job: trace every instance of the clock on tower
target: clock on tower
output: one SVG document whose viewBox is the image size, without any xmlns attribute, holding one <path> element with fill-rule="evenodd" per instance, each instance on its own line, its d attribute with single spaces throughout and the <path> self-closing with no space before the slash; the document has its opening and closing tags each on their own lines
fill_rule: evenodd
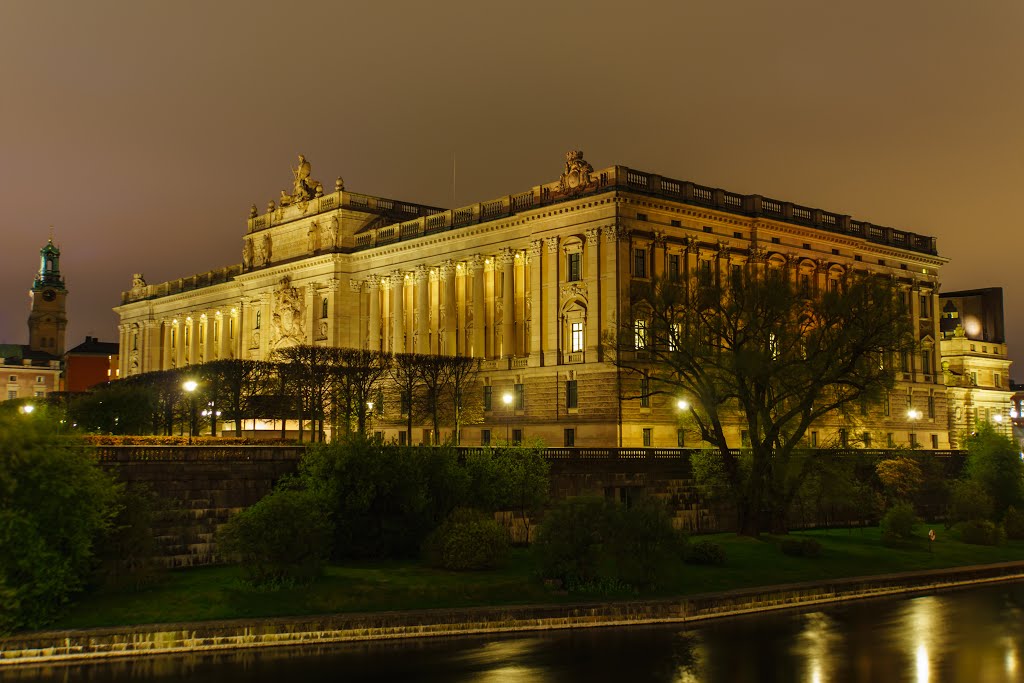
<svg viewBox="0 0 1024 683">
<path fill-rule="evenodd" d="M 49 353 L 55 356 L 62 356 L 65 349 L 65 330 L 67 322 L 65 305 L 67 292 L 59 268 L 60 251 L 51 238 L 40 251 L 40 267 L 31 289 L 32 307 L 28 322 L 29 328 L 29 346 L 31 350 Z"/>
</svg>

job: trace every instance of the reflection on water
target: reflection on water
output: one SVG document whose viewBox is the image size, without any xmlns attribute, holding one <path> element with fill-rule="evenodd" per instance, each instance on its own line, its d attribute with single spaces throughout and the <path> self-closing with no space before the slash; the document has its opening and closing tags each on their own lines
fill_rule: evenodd
<svg viewBox="0 0 1024 683">
<path fill-rule="evenodd" d="M 169 681 L 271 683 L 346 681 L 405 681 L 487 683 L 610 681 L 673 683 L 809 682 L 814 683 L 907 682 L 1006 683 L 1024 680 L 1020 658 L 1024 644 L 1024 584 L 1018 583 L 909 599 L 857 603 L 801 613 L 789 612 L 708 622 L 696 627 L 665 626 L 561 631 L 503 637 L 474 637 L 241 651 L 236 653 L 155 657 L 76 666 L 2 670 L 0 680 L 117 683 L 124 681 L 163 683 Z"/>
</svg>

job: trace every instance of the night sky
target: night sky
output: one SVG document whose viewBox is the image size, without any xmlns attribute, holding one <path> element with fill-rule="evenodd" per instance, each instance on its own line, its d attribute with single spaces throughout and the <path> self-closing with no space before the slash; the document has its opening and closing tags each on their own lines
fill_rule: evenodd
<svg viewBox="0 0 1024 683">
<path fill-rule="evenodd" d="M 456 206 L 514 193 L 559 177 L 567 149 L 582 149 L 595 168 L 617 164 L 744 193 L 758 193 L 938 237 L 943 290 L 1004 286 L 1010 356 L 1024 362 L 1024 287 L 1016 270 L 1024 240 L 1019 205 L 1024 174 L 1023 4 L 1017 0 L 791 1 L 621 2 L 378 2 L 56 2 L 1 0 L 0 10 L 0 342 L 27 343 L 28 290 L 52 224 L 70 294 L 68 348 L 90 335 L 116 342 L 115 305 L 137 271 L 151 284 L 239 262 L 249 205 L 263 207 L 291 184 L 290 168 L 302 152 L 327 191 L 341 174 L 349 190 L 445 206 Z"/>
</svg>

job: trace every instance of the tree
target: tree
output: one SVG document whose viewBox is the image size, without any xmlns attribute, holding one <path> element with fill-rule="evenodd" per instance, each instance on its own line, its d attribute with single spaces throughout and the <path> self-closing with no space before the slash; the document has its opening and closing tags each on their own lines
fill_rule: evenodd
<svg viewBox="0 0 1024 683">
<path fill-rule="evenodd" d="M 440 420 L 444 405 L 443 398 L 449 387 L 451 379 L 451 365 L 446 357 L 438 355 L 420 355 L 419 371 L 422 389 L 418 398 L 419 413 L 430 416 L 432 423 L 432 441 L 435 446 L 440 443 Z"/>
<path fill-rule="evenodd" d="M 236 436 L 241 438 L 244 420 L 255 416 L 255 409 L 260 397 L 266 393 L 272 378 L 274 365 L 268 362 L 244 359 L 221 359 L 206 363 L 201 366 L 201 372 L 213 389 L 212 396 L 214 413 L 210 432 L 216 436 L 216 410 L 221 409 L 226 419 L 233 421 Z"/>
<path fill-rule="evenodd" d="M 481 365 L 481 359 L 462 356 L 450 356 L 446 358 L 450 368 L 448 374 L 450 391 L 452 396 L 453 424 L 454 445 L 461 445 L 461 425 L 479 420 L 482 416 L 482 398 L 479 389 L 479 372 Z"/>
<path fill-rule="evenodd" d="M 342 350 L 334 347 L 311 345 L 296 345 L 276 350 L 271 358 L 281 364 L 280 370 L 287 379 L 285 386 L 298 409 L 299 433 L 299 440 L 303 441 L 304 419 L 309 418 L 313 434 L 312 441 L 322 441 L 324 433 L 324 422 L 329 409 L 332 384 L 336 375 L 336 370 Z"/>
<path fill-rule="evenodd" d="M 965 471 L 967 478 L 980 484 L 991 499 L 994 506 L 995 518 L 1000 519 L 1010 505 L 1019 506 L 1024 500 L 1024 468 L 1018 450 L 1010 438 L 999 433 L 990 425 L 982 423 L 977 433 L 967 439 L 968 456 Z"/>
<path fill-rule="evenodd" d="M 338 348 L 337 378 L 343 388 L 341 392 L 345 400 L 346 410 L 346 418 L 350 420 L 354 411 L 356 420 L 356 429 L 359 434 L 364 434 L 367 429 L 367 420 L 371 401 L 377 411 L 383 410 L 379 393 L 381 382 L 386 375 L 391 364 L 390 355 L 367 349 Z"/>
<path fill-rule="evenodd" d="M 388 376 L 399 397 L 400 409 L 406 416 L 406 425 L 407 443 L 412 444 L 412 431 L 414 419 L 414 400 L 422 382 L 420 375 L 420 355 L 411 353 L 400 353 L 394 355 L 388 370 Z"/>
<path fill-rule="evenodd" d="M 88 450 L 68 445 L 58 434 L 59 426 L 42 416 L 0 415 L 0 579 L 0 633 L 20 628 L 38 628 L 54 617 L 83 585 L 93 566 L 95 544 L 107 529 L 114 514 L 117 488 L 111 478 L 101 470 Z"/>
<path fill-rule="evenodd" d="M 878 402 L 895 381 L 889 358 L 915 348 L 908 313 L 892 282 L 875 275 L 851 274 L 825 292 L 812 293 L 789 282 L 783 273 L 753 262 L 746 273 L 734 275 L 727 284 L 698 278 L 678 282 L 655 278 L 649 282 L 635 282 L 632 292 L 632 320 L 622 323 L 614 359 L 628 382 L 643 379 L 650 393 L 669 393 L 689 401 L 688 415 L 703 438 L 720 454 L 727 484 L 737 505 L 739 533 L 757 536 L 766 524 L 774 531 L 785 531 L 789 507 L 810 466 L 793 471 L 791 457 L 800 447 L 807 429 L 818 420 L 840 413 L 853 404 Z M 737 418 L 751 440 L 749 451 L 740 457 L 730 450 L 726 425 Z"/>
</svg>

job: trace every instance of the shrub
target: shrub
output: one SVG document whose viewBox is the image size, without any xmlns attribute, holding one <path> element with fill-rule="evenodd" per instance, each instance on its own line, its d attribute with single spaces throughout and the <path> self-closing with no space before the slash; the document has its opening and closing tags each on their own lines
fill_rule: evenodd
<svg viewBox="0 0 1024 683">
<path fill-rule="evenodd" d="M 706 565 L 723 565 L 726 560 L 726 552 L 722 546 L 714 542 L 705 540 L 690 544 L 686 549 L 684 555 L 684 561 L 689 564 Z"/>
<path fill-rule="evenodd" d="M 137 590 L 155 581 L 162 570 L 157 561 L 157 546 L 153 530 L 154 525 L 161 513 L 162 502 L 146 485 L 136 485 L 123 488 L 117 499 L 118 512 L 108 532 L 99 544 L 97 552 L 101 562 L 97 574 L 97 582 L 118 590 Z"/>
<path fill-rule="evenodd" d="M 994 546 L 1000 544 L 1002 540 L 1002 530 L 992 522 L 987 520 L 969 520 L 971 521 L 962 522 L 954 526 L 953 530 L 963 543 Z"/>
<path fill-rule="evenodd" d="M 681 551 L 685 544 L 683 535 L 674 528 L 670 514 L 662 501 L 651 497 L 642 497 L 630 507 L 620 506 L 611 507 L 609 530 L 605 551 L 614 565 L 614 576 L 622 583 L 641 588 L 648 588 L 661 582 L 677 567 Z"/>
<path fill-rule="evenodd" d="M 991 425 L 986 423 L 980 426 L 978 432 L 967 440 L 968 456 L 966 466 L 966 471 L 968 478 L 981 484 L 993 502 L 996 517 L 1000 517 L 1010 505 L 1020 505 L 1024 500 L 1024 481 L 1022 477 L 1024 466 L 1021 461 L 1018 448 L 1010 438 L 997 432 Z"/>
<path fill-rule="evenodd" d="M 608 503 L 601 498 L 581 497 L 566 500 L 547 512 L 538 532 L 533 550 L 541 577 L 547 579 L 560 579 L 566 586 L 596 582 L 601 575 L 602 547 L 608 532 L 609 519 Z"/>
<path fill-rule="evenodd" d="M 1013 540 L 1024 540 L 1024 513 L 1013 506 L 1009 506 L 1004 516 L 1003 525 L 1006 537 Z"/>
<path fill-rule="evenodd" d="M 908 503 L 898 503 L 890 508 L 883 517 L 880 524 L 882 541 L 906 540 L 912 538 L 919 521 L 912 506 Z"/>
<path fill-rule="evenodd" d="M 100 469 L 89 451 L 71 447 L 56 434 L 58 426 L 41 417 L 18 415 L 0 415 L 0 633 L 21 628 L 36 628 L 44 625 L 55 616 L 84 585 L 93 568 L 95 544 L 107 529 L 115 512 L 117 488 L 109 476 Z"/>
<path fill-rule="evenodd" d="M 505 530 L 490 516 L 477 510 L 461 508 L 456 510 L 425 540 L 423 550 L 424 561 L 430 566 L 453 570 L 475 570 L 488 569 L 498 566 L 509 556 L 509 541 Z"/>
<path fill-rule="evenodd" d="M 804 539 L 783 539 L 780 546 L 783 553 L 791 556 L 802 557 L 819 557 L 822 551 L 822 547 L 820 543 L 813 539 L 806 538 Z"/>
<path fill-rule="evenodd" d="M 879 461 L 876 465 L 876 473 L 890 501 L 909 501 L 920 488 L 922 479 L 922 470 L 915 460 L 905 456 L 893 458 Z"/>
<path fill-rule="evenodd" d="M 991 519 L 994 512 L 994 505 L 993 501 L 982 484 L 975 480 L 967 479 L 958 481 L 951 486 L 950 497 L 950 507 L 949 518 L 952 523 L 974 520 Z"/>
<path fill-rule="evenodd" d="M 249 508 L 232 517 L 219 533 L 219 541 L 222 551 L 239 557 L 248 580 L 259 586 L 287 585 L 312 579 L 319 574 L 329 552 L 332 528 L 320 499 L 313 492 L 298 490 L 279 490 L 271 493 Z"/>
</svg>

